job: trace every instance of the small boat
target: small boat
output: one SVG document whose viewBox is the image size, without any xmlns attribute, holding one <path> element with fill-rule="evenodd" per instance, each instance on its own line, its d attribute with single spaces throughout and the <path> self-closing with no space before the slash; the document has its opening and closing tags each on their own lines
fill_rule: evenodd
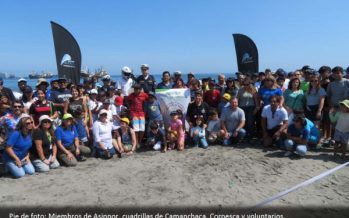
<svg viewBox="0 0 349 218">
<path fill-rule="evenodd" d="M 30 73 L 29 76 L 30 79 L 34 79 L 45 78 L 52 78 L 53 76 L 53 74 L 49 72 L 43 72 L 40 74 L 33 71 L 33 72 Z"/>
</svg>

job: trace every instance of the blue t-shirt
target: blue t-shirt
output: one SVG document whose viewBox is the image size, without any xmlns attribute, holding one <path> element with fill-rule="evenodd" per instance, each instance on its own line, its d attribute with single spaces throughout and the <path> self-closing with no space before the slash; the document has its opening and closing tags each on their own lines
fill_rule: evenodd
<svg viewBox="0 0 349 218">
<path fill-rule="evenodd" d="M 297 129 L 294 124 L 291 124 L 288 128 L 288 133 L 296 137 L 300 137 L 307 140 L 309 142 L 313 143 L 317 143 L 320 137 L 320 132 L 316 127 L 313 122 L 312 122 L 308 119 L 306 119 L 306 123 L 307 123 L 303 129 Z"/>
<path fill-rule="evenodd" d="M 55 136 L 57 141 L 61 141 L 64 147 L 68 147 L 73 144 L 74 144 L 74 139 L 78 137 L 78 134 L 76 129 L 75 126 L 71 126 L 70 128 L 64 128 L 60 126 L 55 130 Z"/>
<path fill-rule="evenodd" d="M 283 94 L 281 90 L 281 89 L 278 88 L 274 89 L 260 88 L 258 91 L 258 93 L 261 98 L 263 102 L 263 106 L 269 105 L 270 104 L 269 100 L 271 96 L 275 96 L 275 95 L 279 96 L 283 96 Z"/>
<path fill-rule="evenodd" d="M 21 160 L 28 154 L 29 150 L 32 146 L 32 139 L 30 134 L 26 135 L 28 136 L 24 136 L 18 131 L 14 131 L 9 137 L 7 141 L 7 146 L 12 147 L 13 150 L 17 157 Z M 8 155 L 7 151 L 6 153 L 5 151 L 3 156 L 6 162 L 13 161 L 15 161 Z"/>
<path fill-rule="evenodd" d="M 147 116 L 150 121 L 155 120 L 163 120 L 162 115 L 160 109 L 160 105 L 158 101 L 156 99 L 152 104 L 150 101 L 146 101 L 144 104 L 144 110 Z"/>
</svg>

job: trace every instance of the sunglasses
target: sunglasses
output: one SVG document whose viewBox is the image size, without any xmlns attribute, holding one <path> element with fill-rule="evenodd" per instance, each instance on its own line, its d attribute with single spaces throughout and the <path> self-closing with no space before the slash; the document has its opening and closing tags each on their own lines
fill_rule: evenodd
<svg viewBox="0 0 349 218">
<path fill-rule="evenodd" d="M 103 116 L 103 117 L 108 115 L 105 113 L 103 114 L 99 115 L 102 116 Z"/>
<path fill-rule="evenodd" d="M 251 84 L 242 84 L 245 86 L 249 86 Z"/>
<path fill-rule="evenodd" d="M 32 122 L 26 122 L 27 127 L 28 126 L 34 123 Z"/>
<path fill-rule="evenodd" d="M 43 120 L 42 123 L 51 123 L 51 121 L 49 120 Z"/>
<path fill-rule="evenodd" d="M 22 108 L 22 106 L 14 105 L 13 108 Z"/>
<path fill-rule="evenodd" d="M 318 82 L 320 80 L 312 80 L 309 82 Z"/>
</svg>

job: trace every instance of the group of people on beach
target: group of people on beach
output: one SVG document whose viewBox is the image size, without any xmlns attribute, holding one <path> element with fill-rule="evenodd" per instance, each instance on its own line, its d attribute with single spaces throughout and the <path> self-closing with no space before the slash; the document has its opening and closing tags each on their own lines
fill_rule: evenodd
<svg viewBox="0 0 349 218">
<path fill-rule="evenodd" d="M 16 178 L 37 172 L 45 172 L 60 166 L 76 166 L 79 161 L 85 161 L 87 156 L 108 159 L 117 156 L 130 155 L 141 149 L 146 150 L 152 149 L 164 152 L 176 149 L 180 151 L 192 146 L 207 149 L 210 145 L 219 144 L 226 146 L 239 145 L 243 143 L 256 144 L 260 140 L 265 147 L 276 146 L 285 150 L 285 156 L 295 155 L 304 156 L 309 149 L 321 149 L 321 146 L 333 146 L 335 157 L 339 151 L 344 159 L 349 139 L 349 89 L 348 70 L 338 67 L 323 66 L 317 71 L 307 66 L 293 72 L 287 73 L 281 68 L 274 72 L 268 69 L 263 72 L 248 74 L 238 73 L 231 77 L 226 78 L 224 74 L 219 74 L 217 80 L 212 78 L 196 79 L 194 73 L 188 73 L 186 80 L 178 70 L 172 74 L 168 71 L 163 72 L 161 82 L 157 84 L 146 63 L 140 66 L 141 75 L 136 78 L 130 68 L 125 66 L 121 70 L 122 77 L 120 81 L 112 81 L 109 75 L 103 76 L 101 85 L 95 77 L 84 79 L 82 84 L 72 84 L 65 78 L 52 79 L 49 84 L 43 77 L 38 80 L 35 89 L 29 86 L 24 78 L 18 79 L 18 85 L 21 95 L 15 95 L 0 79 L 0 155 L 5 167 L 3 173 L 9 173 Z M 189 88 L 191 100 L 185 114 L 180 110 L 170 111 L 171 121 L 165 124 L 156 93 L 156 89 L 182 89 Z"/>
</svg>

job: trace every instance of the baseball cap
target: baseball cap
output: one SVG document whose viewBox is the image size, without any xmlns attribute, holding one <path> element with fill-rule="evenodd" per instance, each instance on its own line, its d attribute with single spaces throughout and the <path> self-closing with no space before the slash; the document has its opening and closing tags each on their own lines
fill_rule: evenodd
<svg viewBox="0 0 349 218">
<path fill-rule="evenodd" d="M 123 104 L 123 98 L 121 96 L 117 96 L 115 99 L 115 105 L 119 106 Z"/>
<path fill-rule="evenodd" d="M 230 101 L 231 97 L 231 95 L 227 93 L 225 93 L 222 97 L 227 100 Z"/>
<path fill-rule="evenodd" d="M 89 94 L 98 94 L 98 93 L 97 89 L 91 89 L 89 92 Z"/>
<path fill-rule="evenodd" d="M 175 71 L 174 74 L 175 75 L 182 75 L 181 71 L 177 70 L 179 71 Z"/>
<path fill-rule="evenodd" d="M 125 123 L 129 124 L 130 122 L 128 118 L 124 117 L 125 118 L 120 118 L 121 123 L 122 122 L 126 122 Z"/>
<path fill-rule="evenodd" d="M 62 119 L 65 120 L 69 119 L 73 119 L 73 116 L 69 113 L 65 113 L 67 114 L 64 114 Z"/>
<path fill-rule="evenodd" d="M 102 77 L 102 81 L 110 80 L 110 75 L 106 75 Z"/>
<path fill-rule="evenodd" d="M 42 115 L 41 117 L 40 115 L 39 121 L 39 125 L 41 125 L 42 121 L 45 120 L 50 120 L 52 123 L 53 120 L 47 115 Z"/>
<path fill-rule="evenodd" d="M 154 97 L 156 100 L 156 96 L 154 92 L 151 91 L 147 94 L 150 96 Z"/>
</svg>

